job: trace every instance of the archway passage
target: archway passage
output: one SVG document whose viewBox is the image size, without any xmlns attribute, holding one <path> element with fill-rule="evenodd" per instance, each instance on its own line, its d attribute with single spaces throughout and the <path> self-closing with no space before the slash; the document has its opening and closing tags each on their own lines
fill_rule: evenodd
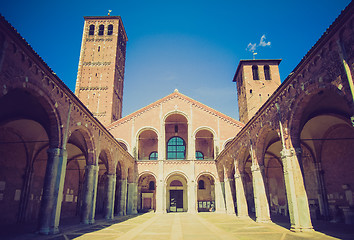
<svg viewBox="0 0 354 240">
<path fill-rule="evenodd" d="M 157 135 L 154 131 L 150 130 L 146 130 L 142 132 L 141 132 L 138 138 L 138 159 L 141 160 L 157 160 L 158 156 L 157 157 L 158 145 L 158 137 Z M 150 157 L 152 153 L 156 153 L 156 157 L 154 154 L 153 159 Z"/>
<path fill-rule="evenodd" d="M 138 184 L 138 212 L 147 212 L 152 210 L 156 211 L 156 179 L 152 174 L 146 173 L 139 177 Z"/>
<path fill-rule="evenodd" d="M 211 212 L 215 211 L 215 186 L 213 177 L 207 174 L 203 174 L 198 178 L 197 183 L 198 183 L 197 190 L 197 204 L 198 212 Z"/>
<path fill-rule="evenodd" d="M 166 186 L 166 206 L 167 212 L 186 212 L 188 209 L 187 186 L 187 181 L 184 176 L 183 176 L 179 174 L 174 174 L 168 178 Z"/>
<path fill-rule="evenodd" d="M 196 159 L 208 159 L 206 160 L 214 159 L 214 143 L 213 134 L 208 130 L 201 130 L 196 133 L 195 147 L 196 149 Z M 199 152 L 199 157 L 198 155 Z"/>
<path fill-rule="evenodd" d="M 177 159 L 182 160 L 192 156 L 187 156 L 188 148 L 187 150 L 188 142 L 188 124 L 187 120 L 183 115 L 179 114 L 172 114 L 166 118 L 165 123 L 165 133 L 166 155 L 166 159 L 170 159 L 172 160 Z"/>
</svg>

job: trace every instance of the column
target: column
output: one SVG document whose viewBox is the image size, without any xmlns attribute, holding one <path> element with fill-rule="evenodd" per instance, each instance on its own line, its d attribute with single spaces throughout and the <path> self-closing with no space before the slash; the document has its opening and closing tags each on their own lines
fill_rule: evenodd
<svg viewBox="0 0 354 240">
<path fill-rule="evenodd" d="M 67 153 L 65 149 L 55 148 L 49 148 L 47 152 L 48 152 L 48 159 L 44 184 L 43 189 L 43 194 L 41 203 L 40 214 L 39 232 L 42 234 L 54 234 L 59 232 L 59 222 L 60 218 L 61 206 L 63 195 L 63 190 L 65 178 L 67 159 Z"/>
<path fill-rule="evenodd" d="M 128 215 L 135 214 L 137 213 L 136 206 L 134 206 L 136 201 L 135 201 L 137 193 L 136 190 L 136 183 L 128 183 L 127 187 L 128 189 L 127 206 L 127 213 Z"/>
<path fill-rule="evenodd" d="M 283 164 L 283 168 L 285 184 L 289 211 L 291 226 L 290 230 L 295 231 L 312 231 L 313 229 L 311 221 L 309 208 L 307 196 L 299 163 L 298 158 L 302 157 L 301 156 L 301 148 L 297 149 L 288 149 L 284 148 L 281 152 L 281 156 Z"/>
<path fill-rule="evenodd" d="M 235 180 L 236 196 L 237 212 L 237 216 L 241 218 L 244 217 L 248 217 L 248 209 L 247 202 L 244 190 L 243 179 L 242 181 L 243 174 L 238 173 L 238 171 L 237 170 L 234 176 L 235 176 Z"/>
<path fill-rule="evenodd" d="M 194 180 L 190 180 L 188 183 L 188 213 L 196 213 L 196 184 Z"/>
<path fill-rule="evenodd" d="M 227 214 L 235 214 L 234 204 L 232 195 L 231 184 L 231 179 L 226 178 L 224 179 L 225 193 L 226 211 Z"/>
<path fill-rule="evenodd" d="M 256 214 L 256 222 L 270 222 L 270 214 L 267 196 L 266 194 L 265 187 L 262 174 L 260 167 L 257 163 L 253 162 L 251 167 L 253 184 L 254 198 Z"/>
<path fill-rule="evenodd" d="M 95 222 L 95 216 L 96 204 L 97 194 L 98 180 L 99 166 L 94 166 L 93 171 L 93 187 L 92 200 L 92 204 L 90 209 L 89 220 L 89 224 L 94 224 Z"/>
<path fill-rule="evenodd" d="M 166 206 L 166 201 L 164 201 L 165 191 L 165 187 L 163 177 L 163 168 L 164 168 L 162 159 L 161 159 L 157 162 L 159 162 L 159 167 L 156 186 L 156 213 L 166 213 L 165 204 Z"/>
<path fill-rule="evenodd" d="M 133 182 L 135 183 L 132 183 L 132 214 L 136 214 L 138 213 L 137 210 L 137 204 L 138 192 L 138 188 L 137 183 Z"/>
<path fill-rule="evenodd" d="M 222 183 L 219 181 L 215 181 L 215 209 L 217 213 L 226 213 L 225 204 L 224 196 L 222 188 L 223 188 Z"/>
<path fill-rule="evenodd" d="M 89 224 L 90 222 L 91 211 L 93 202 L 94 182 L 95 172 L 96 165 L 88 165 L 86 166 L 85 167 L 85 177 L 83 189 L 83 196 L 82 209 L 81 222 L 85 224 Z"/>
<path fill-rule="evenodd" d="M 119 215 L 122 216 L 126 215 L 126 211 L 127 205 L 126 207 L 127 197 L 127 178 L 120 180 L 120 206 Z"/>
<path fill-rule="evenodd" d="M 114 207 L 115 189 L 116 175 L 114 174 L 108 174 L 107 177 L 107 185 L 106 190 L 107 188 L 106 197 L 106 204 L 105 215 L 105 219 L 110 220 L 112 220 L 114 217 Z"/>
</svg>

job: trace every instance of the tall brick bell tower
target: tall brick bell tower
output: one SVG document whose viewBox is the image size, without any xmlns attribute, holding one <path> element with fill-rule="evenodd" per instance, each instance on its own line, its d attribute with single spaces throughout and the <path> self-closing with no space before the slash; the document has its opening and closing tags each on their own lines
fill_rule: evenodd
<svg viewBox="0 0 354 240">
<path fill-rule="evenodd" d="M 78 71 L 75 92 L 78 97 L 99 120 L 105 125 L 122 118 L 122 107 L 126 48 L 127 36 L 120 16 L 101 16 L 99 17 L 84 17 L 85 22 L 84 26 Z"/>
<path fill-rule="evenodd" d="M 246 123 L 251 119 L 258 110 L 268 99 L 273 93 L 280 85 L 281 83 L 278 64 L 279 65 L 281 61 L 280 59 L 275 59 L 271 60 L 241 60 L 238 66 L 233 80 L 237 85 L 238 104 L 239 110 L 239 118 L 241 122 Z"/>
</svg>

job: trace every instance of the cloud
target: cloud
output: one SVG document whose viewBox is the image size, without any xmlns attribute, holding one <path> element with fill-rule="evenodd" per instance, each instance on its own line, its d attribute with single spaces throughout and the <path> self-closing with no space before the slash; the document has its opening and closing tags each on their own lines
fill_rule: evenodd
<svg viewBox="0 0 354 240">
<path fill-rule="evenodd" d="M 271 42 L 265 42 L 265 38 L 266 38 L 265 34 L 263 34 L 260 40 L 260 42 L 258 46 L 262 46 L 263 47 L 272 45 L 271 44 Z"/>
<path fill-rule="evenodd" d="M 247 46 L 246 50 L 251 51 L 252 52 L 256 50 L 256 43 L 252 44 L 253 43 L 249 43 Z"/>
<path fill-rule="evenodd" d="M 265 41 L 266 37 L 264 33 L 261 37 L 259 44 L 253 43 L 249 43 L 247 46 L 246 50 L 252 52 L 256 51 L 257 47 L 262 47 L 271 46 L 271 42 L 269 41 L 267 42 Z"/>
</svg>

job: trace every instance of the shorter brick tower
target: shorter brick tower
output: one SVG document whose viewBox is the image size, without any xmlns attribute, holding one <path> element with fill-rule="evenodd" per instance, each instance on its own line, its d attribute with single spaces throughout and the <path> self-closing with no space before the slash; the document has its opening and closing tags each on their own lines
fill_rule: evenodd
<svg viewBox="0 0 354 240">
<path fill-rule="evenodd" d="M 99 17 L 84 17 L 85 21 L 80 56 L 75 93 L 78 97 L 101 122 L 106 125 L 121 118 L 122 112 L 123 89 L 125 64 L 126 48 L 127 36 L 120 16 L 101 16 Z"/>
<path fill-rule="evenodd" d="M 272 60 L 241 60 L 238 66 L 233 80 L 237 85 L 238 102 L 239 112 L 239 120 L 244 123 L 247 123 L 254 115 L 258 110 L 268 99 L 281 83 L 279 71 L 279 65 L 281 61 L 280 59 L 276 59 Z"/>
</svg>

